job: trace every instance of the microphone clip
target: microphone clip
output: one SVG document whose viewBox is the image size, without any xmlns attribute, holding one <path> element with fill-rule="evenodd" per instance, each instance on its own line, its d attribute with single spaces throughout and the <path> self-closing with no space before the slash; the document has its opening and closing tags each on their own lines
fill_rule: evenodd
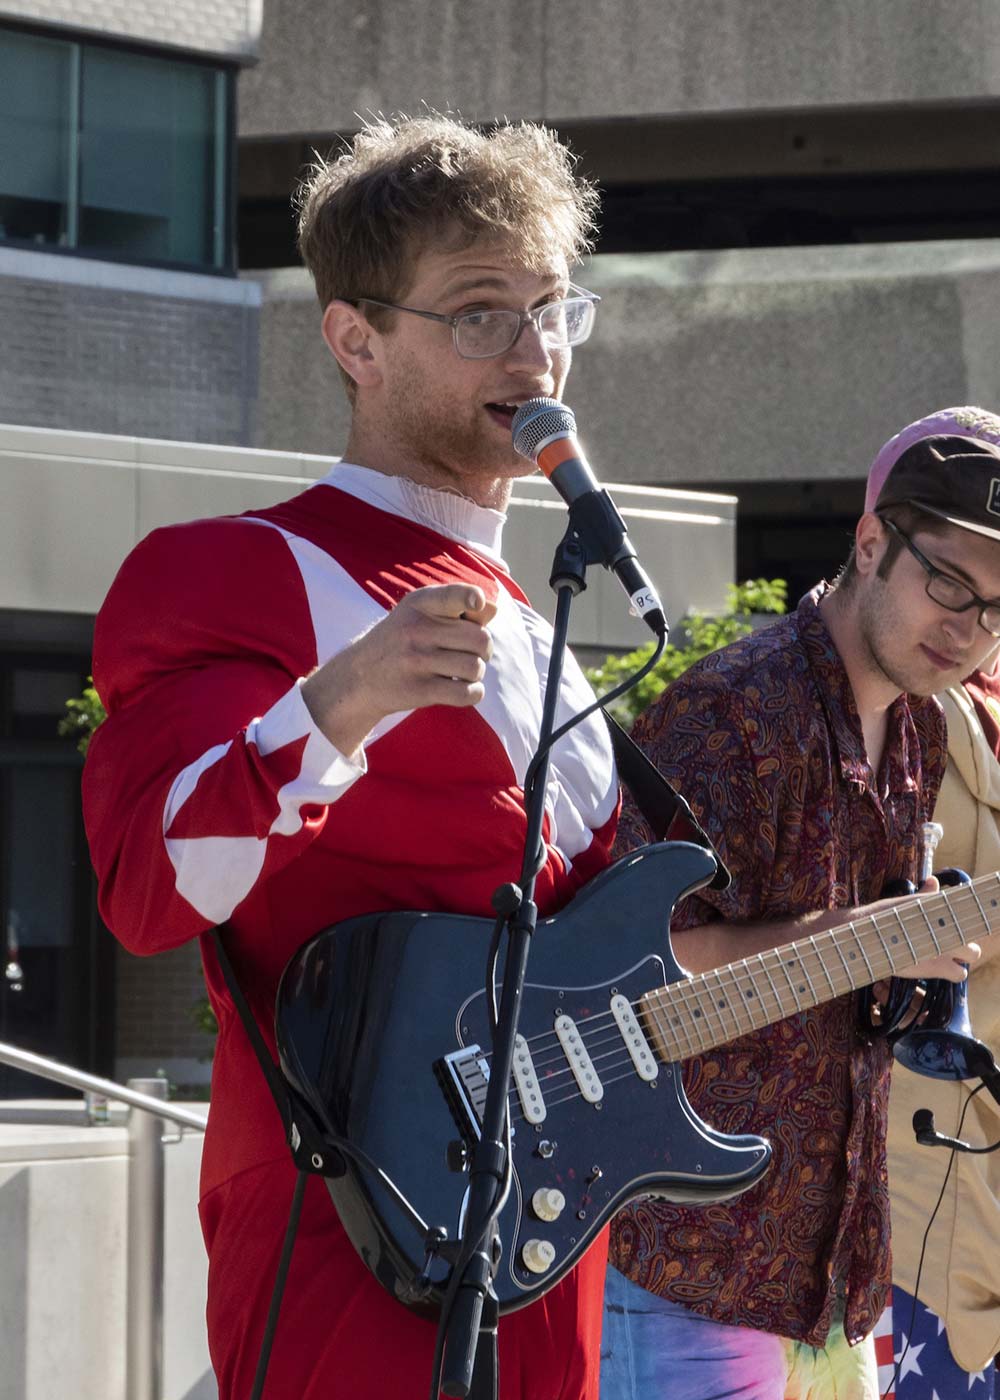
<svg viewBox="0 0 1000 1400">
<path fill-rule="evenodd" d="M 614 502 L 604 488 L 581 495 L 569 505 L 570 528 L 580 541 L 586 556 L 585 565 L 597 564 L 610 568 L 622 557 L 623 551 L 629 551 L 626 525 Z"/>
<path fill-rule="evenodd" d="M 624 521 L 609 493 L 602 488 L 582 494 L 569 504 L 569 529 L 557 555 L 550 583 L 555 587 L 570 575 L 568 584 L 576 595 L 585 587 L 582 570 L 591 564 L 599 564 L 614 573 L 629 595 L 631 613 L 645 622 L 655 636 L 667 639 L 669 628 L 663 608 L 655 589 L 639 564 Z M 574 559 L 565 572 L 563 555 L 568 542 Z M 577 548 L 583 556 L 578 563 Z"/>
<path fill-rule="evenodd" d="M 933 1112 L 928 1109 L 919 1109 L 913 1113 L 912 1125 L 917 1143 L 921 1145 L 945 1147 L 951 1150 L 976 1155 L 989 1154 L 1000 1149 L 1000 1141 L 981 1147 L 974 1146 L 961 1139 L 941 1134 L 936 1130 Z"/>
</svg>

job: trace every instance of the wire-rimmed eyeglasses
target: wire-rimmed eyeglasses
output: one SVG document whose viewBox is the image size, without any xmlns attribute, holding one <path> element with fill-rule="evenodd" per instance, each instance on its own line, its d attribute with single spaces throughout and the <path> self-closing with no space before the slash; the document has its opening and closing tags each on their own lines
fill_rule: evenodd
<svg viewBox="0 0 1000 1400">
<path fill-rule="evenodd" d="M 514 346 L 526 325 L 532 322 L 547 350 L 567 349 L 583 343 L 591 333 L 600 296 L 571 284 L 572 296 L 547 303 L 524 313 L 509 309 L 487 309 L 452 315 L 427 311 L 366 296 L 353 299 L 352 304 L 365 303 L 418 316 L 449 325 L 452 329 L 455 351 L 463 359 L 484 359 L 503 355 Z"/>
<path fill-rule="evenodd" d="M 880 516 L 881 523 L 899 537 L 927 574 L 925 590 L 928 596 L 941 606 L 952 612 L 963 612 L 973 607 L 978 608 L 978 622 L 991 636 L 1000 637 L 1000 603 L 985 600 L 973 591 L 969 586 L 932 564 L 901 528 L 886 516 Z"/>
</svg>

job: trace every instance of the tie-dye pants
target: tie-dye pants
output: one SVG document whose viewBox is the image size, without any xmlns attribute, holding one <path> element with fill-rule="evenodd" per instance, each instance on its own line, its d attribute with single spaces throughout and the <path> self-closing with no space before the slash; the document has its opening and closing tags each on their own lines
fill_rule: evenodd
<svg viewBox="0 0 1000 1400">
<path fill-rule="evenodd" d="M 767 1333 L 715 1323 L 687 1309 L 654 1297 L 609 1267 L 607 1279 L 601 1357 L 600 1400 L 879 1400 L 878 1374 L 872 1337 L 853 1347 L 848 1344 L 841 1321 L 836 1321 L 824 1348 L 815 1348 Z"/>
</svg>

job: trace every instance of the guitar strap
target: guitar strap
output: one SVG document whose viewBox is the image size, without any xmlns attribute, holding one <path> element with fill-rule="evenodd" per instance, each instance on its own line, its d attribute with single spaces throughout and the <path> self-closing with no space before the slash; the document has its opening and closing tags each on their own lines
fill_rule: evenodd
<svg viewBox="0 0 1000 1400">
<path fill-rule="evenodd" d="M 231 961 L 223 934 L 228 931 L 228 924 L 222 924 L 211 931 L 216 954 L 228 990 L 249 1038 L 256 1057 L 281 1117 L 286 1139 L 296 1166 L 302 1172 L 335 1175 L 342 1173 L 343 1165 L 336 1153 L 332 1151 L 299 1098 L 293 1096 L 265 1041 L 240 985 Z"/>
<path fill-rule="evenodd" d="M 620 780 L 627 789 L 656 841 L 688 841 L 701 846 L 712 854 L 716 862 L 716 872 L 708 886 L 715 891 L 726 889 L 731 882 L 731 876 L 685 800 L 665 778 L 637 744 L 608 711 L 602 710 L 609 730 Z"/>
</svg>

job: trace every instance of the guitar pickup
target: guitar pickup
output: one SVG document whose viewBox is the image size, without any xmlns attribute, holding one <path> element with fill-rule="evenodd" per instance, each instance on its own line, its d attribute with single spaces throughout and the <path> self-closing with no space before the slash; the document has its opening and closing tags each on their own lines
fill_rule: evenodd
<svg viewBox="0 0 1000 1400">
<path fill-rule="evenodd" d="M 576 1023 L 566 1014 L 555 1017 L 554 1028 L 582 1096 L 588 1103 L 597 1104 L 603 1099 L 604 1089 Z"/>
<path fill-rule="evenodd" d="M 611 1010 L 639 1077 L 649 1083 L 655 1082 L 658 1076 L 658 1065 L 629 1000 L 621 994 L 612 997 L 610 1004 Z"/>
<path fill-rule="evenodd" d="M 543 1122 L 547 1112 L 528 1045 L 524 1037 L 518 1033 L 515 1039 L 512 1073 L 523 1113 L 526 1121 L 534 1125 Z"/>
</svg>

